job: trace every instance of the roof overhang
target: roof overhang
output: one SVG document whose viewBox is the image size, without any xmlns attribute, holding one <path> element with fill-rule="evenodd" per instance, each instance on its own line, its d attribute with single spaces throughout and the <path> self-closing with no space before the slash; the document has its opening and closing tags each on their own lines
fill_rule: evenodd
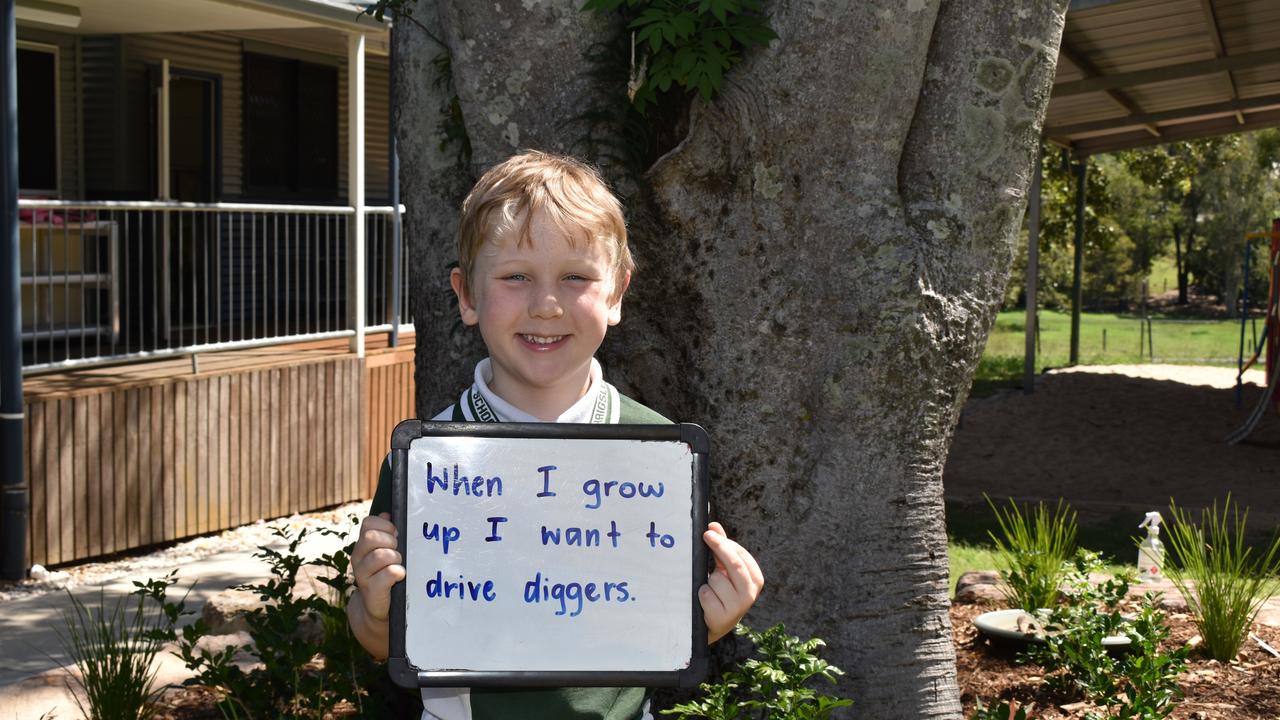
<svg viewBox="0 0 1280 720">
<path fill-rule="evenodd" d="M 386 33 L 388 25 L 360 12 L 363 5 L 341 0 L 17 0 L 17 16 L 21 23 L 81 34 L 161 33 L 291 29 L 323 27 L 346 32 L 359 32 L 376 35 Z"/>
<path fill-rule="evenodd" d="M 1111 151 L 1280 126 L 1280 0 L 1072 0 L 1061 44 L 1056 78 L 1045 121 L 1044 133 L 1049 140 L 1082 156 Z"/>
</svg>

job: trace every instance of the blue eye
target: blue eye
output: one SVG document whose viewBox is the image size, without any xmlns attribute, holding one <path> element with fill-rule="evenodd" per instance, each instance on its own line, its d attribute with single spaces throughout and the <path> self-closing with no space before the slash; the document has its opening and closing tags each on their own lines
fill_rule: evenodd
<svg viewBox="0 0 1280 720">
<path fill-rule="evenodd" d="M 522 281 L 527 279 L 527 276 L 521 273 L 515 273 L 508 275 L 504 278 L 508 280 Z"/>
</svg>

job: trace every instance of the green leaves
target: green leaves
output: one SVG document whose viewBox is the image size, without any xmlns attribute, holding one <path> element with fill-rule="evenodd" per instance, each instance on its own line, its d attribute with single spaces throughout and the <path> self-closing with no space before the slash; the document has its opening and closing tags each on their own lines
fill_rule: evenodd
<svg viewBox="0 0 1280 720">
<path fill-rule="evenodd" d="M 816 652 L 826 644 L 818 638 L 806 640 L 787 635 L 783 625 L 778 624 L 760 634 L 740 624 L 735 630 L 736 634 L 747 637 L 756 647 L 756 654 L 722 676 L 718 682 L 701 684 L 701 699 L 661 711 L 679 719 L 700 718 L 711 720 L 733 720 L 737 718 L 775 718 L 779 720 L 816 720 L 830 717 L 833 710 L 851 705 L 850 700 L 820 694 L 808 684 L 818 678 L 834 684 L 843 671 L 819 657 Z"/>
<path fill-rule="evenodd" d="M 1049 684 L 1078 693 L 1117 712 L 1113 717 L 1141 720 L 1157 720 L 1168 717 L 1181 693 L 1176 679 L 1185 667 L 1190 649 L 1184 645 L 1164 653 L 1159 646 L 1168 639 L 1169 631 L 1162 614 L 1156 609 L 1157 595 L 1147 593 L 1137 618 L 1128 619 L 1120 613 L 1119 606 L 1127 592 L 1132 578 L 1123 575 L 1093 586 L 1088 577 L 1104 567 L 1097 553 L 1081 549 L 1070 564 L 1066 580 L 1067 603 L 1054 609 L 1044 622 L 1048 631 L 1043 644 L 1031 646 L 1024 657 L 1046 668 Z M 1128 650 L 1121 655 L 1108 652 L 1104 639 L 1121 635 L 1129 639 Z"/>
<path fill-rule="evenodd" d="M 1257 554 L 1246 542 L 1247 509 L 1242 513 L 1228 495 L 1222 514 L 1218 513 L 1217 502 L 1202 512 L 1200 525 L 1194 525 L 1188 514 L 1172 504 L 1167 540 L 1179 561 L 1166 565 L 1165 571 L 1187 602 L 1195 623 L 1204 639 L 1204 650 L 1210 657 L 1224 662 L 1234 659 L 1263 602 L 1280 588 L 1280 536 Z"/>
<path fill-rule="evenodd" d="M 999 524 L 1000 534 L 988 532 L 996 547 L 1001 581 L 1001 589 L 1010 607 L 1019 607 L 1030 613 L 1056 605 L 1060 585 L 1065 575 L 1064 563 L 1069 559 L 1074 548 L 1077 530 L 1075 513 L 1061 500 L 1052 512 L 1041 502 L 1033 509 L 1020 507 L 1010 499 L 1007 509 L 998 508 L 991 499 L 987 498 Z"/>
<path fill-rule="evenodd" d="M 152 665 L 164 642 L 162 634 L 155 631 L 164 627 L 165 617 L 153 608 L 147 609 L 146 597 L 139 597 L 132 613 L 125 610 L 127 597 L 118 598 L 111 607 L 100 590 L 96 608 L 90 608 L 67 590 L 72 609 L 64 612 L 64 627 L 57 632 L 62 645 L 81 673 L 71 676 L 83 689 L 86 700 L 82 703 L 79 694 L 72 695 L 85 718 L 140 720 L 155 715 L 154 703 L 161 690 L 155 687 L 156 670 Z"/>
<path fill-rule="evenodd" d="M 696 92 L 705 100 L 712 100 L 722 86 L 724 73 L 741 60 L 741 50 L 755 46 L 765 46 L 778 36 L 769 26 L 757 0 L 588 0 L 581 9 L 602 14 L 621 10 L 624 3 L 636 51 L 643 55 L 638 59 L 633 56 L 632 81 L 634 91 L 632 102 L 641 111 L 656 102 L 658 94 L 670 91 L 673 86 Z"/>
<path fill-rule="evenodd" d="M 204 653 L 196 645 L 209 631 L 202 618 L 176 631 L 178 619 L 191 613 L 185 609 L 185 597 L 176 603 L 166 600 L 167 589 L 175 582 L 173 576 L 138 584 L 134 594 L 159 604 L 162 621 L 150 634 L 159 640 L 178 640 L 176 653 L 196 675 L 196 681 L 223 694 L 219 709 L 225 718 L 307 718 L 315 720 L 332 716 L 334 708 L 346 702 L 361 715 L 385 716 L 379 711 L 391 698 L 368 690 L 386 677 L 385 670 L 366 653 L 351 633 L 346 618 L 346 602 L 353 588 L 348 573 L 353 543 L 308 562 L 296 552 L 311 530 L 295 533 L 278 527 L 272 532 L 283 541 L 284 550 L 262 545 L 255 554 L 270 565 L 272 577 L 265 582 L 239 587 L 257 594 L 265 603 L 245 616 L 254 645 L 246 647 L 230 645 L 215 653 Z M 317 593 L 299 592 L 299 574 L 306 565 L 319 569 L 314 579 L 323 586 Z M 246 672 L 232 661 L 240 651 L 252 653 L 260 665 Z M 346 537 L 345 530 L 319 529 L 321 535 Z M 316 631 L 300 638 L 299 628 L 310 622 Z"/>
</svg>

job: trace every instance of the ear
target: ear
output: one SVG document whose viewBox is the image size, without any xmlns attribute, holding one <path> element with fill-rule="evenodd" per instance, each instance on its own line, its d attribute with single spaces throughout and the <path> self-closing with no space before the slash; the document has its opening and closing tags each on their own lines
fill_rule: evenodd
<svg viewBox="0 0 1280 720">
<path fill-rule="evenodd" d="M 450 284 L 458 300 L 458 305 L 461 319 L 465 325 L 472 326 L 478 324 L 478 311 L 472 302 L 464 273 L 461 269 L 456 267 L 451 270 L 450 277 Z"/>
<path fill-rule="evenodd" d="M 613 326 L 618 324 L 621 319 L 622 301 L 625 293 L 629 286 L 631 277 L 631 273 L 627 272 L 618 283 L 618 285 L 613 292 L 613 299 L 610 304 L 608 312 L 608 325 Z"/>
</svg>

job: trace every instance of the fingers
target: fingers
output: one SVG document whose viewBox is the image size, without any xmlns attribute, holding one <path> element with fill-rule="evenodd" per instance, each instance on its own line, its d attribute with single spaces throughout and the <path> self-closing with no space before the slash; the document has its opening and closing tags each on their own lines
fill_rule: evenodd
<svg viewBox="0 0 1280 720">
<path fill-rule="evenodd" d="M 721 524 L 712 522 L 703 537 L 715 557 L 716 567 L 709 575 L 707 583 L 699 589 L 699 602 L 703 609 L 710 643 L 715 641 L 732 630 L 754 603 L 763 587 L 763 575 L 757 562 L 749 552 L 736 542 L 728 538 Z"/>
<path fill-rule="evenodd" d="M 352 563 L 356 585 L 363 595 L 363 603 L 366 613 L 375 620 L 386 620 L 389 613 L 391 588 L 405 578 L 405 570 L 402 557 L 398 551 L 398 533 L 388 514 L 384 513 L 379 516 L 369 516 L 362 523 L 358 539 L 352 553 Z"/>
<path fill-rule="evenodd" d="M 758 564 L 752 555 L 738 543 L 728 538 L 718 523 L 712 523 L 720 532 L 710 528 L 704 534 L 704 540 L 712 551 L 716 561 L 716 569 L 714 574 L 722 574 L 729 580 L 736 593 L 749 597 L 752 604 L 764 585 L 763 575 Z"/>
</svg>

